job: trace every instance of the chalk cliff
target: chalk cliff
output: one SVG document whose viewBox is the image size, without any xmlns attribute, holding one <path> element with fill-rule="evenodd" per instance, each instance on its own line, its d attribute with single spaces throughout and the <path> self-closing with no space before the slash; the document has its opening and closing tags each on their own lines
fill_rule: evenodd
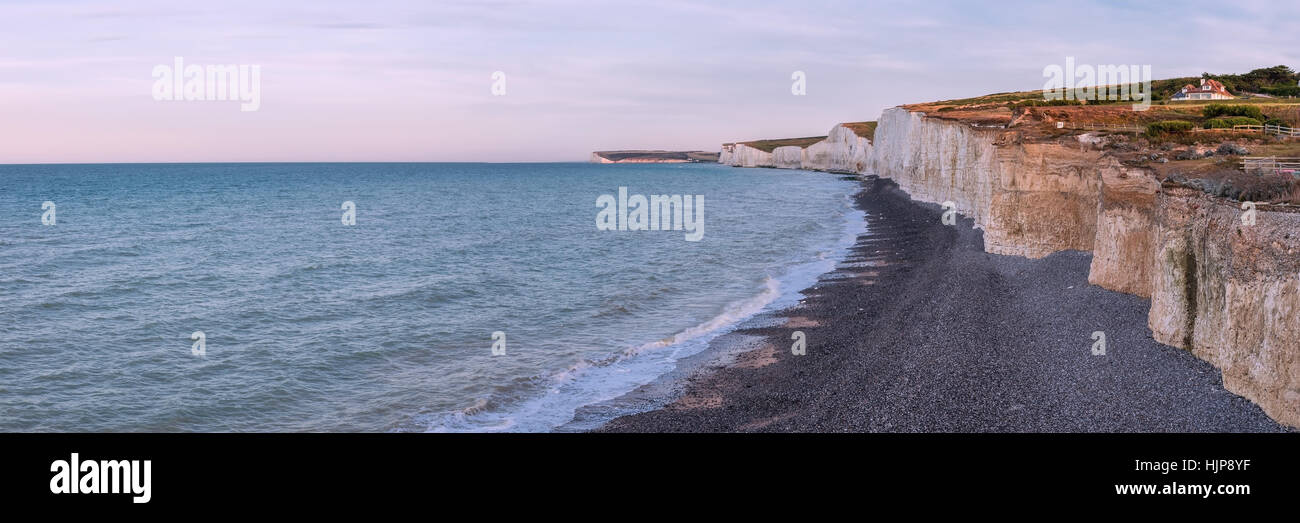
<svg viewBox="0 0 1300 523">
<path fill-rule="evenodd" d="M 772 153 L 772 166 L 779 168 L 792 169 L 797 169 L 801 168 L 804 149 L 797 146 L 782 146 L 774 149 Z"/>
<path fill-rule="evenodd" d="M 738 167 L 768 167 L 856 173 L 866 172 L 870 166 L 872 155 L 872 139 L 860 135 L 846 124 L 838 124 L 831 129 L 826 138 L 806 146 L 787 145 L 775 147 L 770 153 L 744 143 L 724 144 L 718 162 Z"/>
<path fill-rule="evenodd" d="M 760 150 L 742 143 L 724 144 L 719 159 L 719 163 L 740 167 L 776 167 L 773 153 Z"/>
<path fill-rule="evenodd" d="M 831 129 L 826 139 L 809 146 L 802 151 L 800 169 L 858 173 L 866 172 L 870 167 L 873 147 L 871 139 L 861 136 L 843 124 L 838 124 Z"/>
<path fill-rule="evenodd" d="M 826 139 L 800 149 L 797 168 L 874 174 L 894 180 L 916 200 L 933 203 L 950 202 L 984 231 L 987 252 L 1036 258 L 1063 250 L 1093 251 L 1089 282 L 1099 286 L 1152 299 L 1147 322 L 1156 341 L 1188 350 L 1222 370 L 1225 388 L 1253 401 L 1279 422 L 1300 427 L 1300 214 L 1293 210 L 1258 208 L 1254 225 L 1242 224 L 1239 204 L 1192 189 L 1162 185 L 1150 169 L 1126 166 L 1100 147 L 1097 138 L 1088 134 L 1027 142 L 1013 127 L 985 126 L 929 116 L 900 107 L 885 110 L 870 140 L 838 124 Z M 722 164 L 795 168 L 793 148 L 766 153 L 739 145 L 730 157 L 724 147 Z"/>
<path fill-rule="evenodd" d="M 1089 282 L 1104 288 L 1150 298 L 1155 269 L 1155 222 L 1156 198 L 1161 185 L 1147 169 L 1122 167 L 1112 162 L 1101 168 L 1099 173 L 1102 183 Z"/>
<path fill-rule="evenodd" d="M 1015 132 L 997 128 L 977 128 L 960 122 L 930 118 L 900 107 L 884 111 L 875 135 L 873 172 L 894 180 L 915 199 L 934 203 L 953 202 L 958 212 L 971 218 L 985 231 L 986 250 L 993 253 L 1039 257 L 1061 250 L 1091 250 L 1094 241 L 1100 180 L 1097 174 L 1102 153 L 1086 146 L 1066 147 L 1058 144 L 1020 143 Z"/>
<path fill-rule="evenodd" d="M 1222 370 L 1225 388 L 1259 404 L 1274 420 L 1300 427 L 1300 213 L 1256 210 L 1253 225 L 1242 220 L 1244 212 L 1231 202 L 1211 197 L 1198 190 L 1177 187 L 1163 189 L 1157 196 L 1154 217 L 1152 304 L 1148 323 L 1157 342 L 1185 348 Z"/>
<path fill-rule="evenodd" d="M 589 162 L 602 164 L 615 163 L 695 163 L 704 162 L 709 163 L 718 161 L 718 153 L 703 151 L 676 151 L 654 150 L 619 150 L 615 151 L 596 151 L 591 154 Z"/>
</svg>

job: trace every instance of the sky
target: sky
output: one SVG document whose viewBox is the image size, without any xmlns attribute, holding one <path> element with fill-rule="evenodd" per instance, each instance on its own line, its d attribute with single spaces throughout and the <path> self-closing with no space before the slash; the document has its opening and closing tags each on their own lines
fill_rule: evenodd
<svg viewBox="0 0 1300 523">
<path fill-rule="evenodd" d="M 586 161 L 591 151 L 617 149 L 717 150 L 724 141 L 824 135 L 837 122 L 875 120 L 883 109 L 902 104 L 1044 87 L 1043 68 L 1073 57 L 1078 64 L 1151 65 L 1154 78 L 1237 72 L 1282 64 L 1300 69 L 1300 1 L 1163 2 L 1069 1 L 780 2 L 461 1 L 20 1 L 0 0 L 0 163 L 343 161 Z M 176 56 L 191 65 L 258 65 L 260 107 L 242 112 L 238 101 L 155 101 L 155 66 L 171 67 Z M 791 94 L 795 70 L 805 73 L 806 95 Z"/>
</svg>

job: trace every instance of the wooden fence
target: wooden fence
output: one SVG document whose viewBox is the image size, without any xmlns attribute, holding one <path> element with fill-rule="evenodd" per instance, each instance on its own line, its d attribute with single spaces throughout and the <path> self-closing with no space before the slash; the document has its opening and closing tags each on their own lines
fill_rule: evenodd
<svg viewBox="0 0 1300 523">
<path fill-rule="evenodd" d="M 1096 123 L 1085 123 L 1063 122 L 1063 126 L 1060 128 L 1065 128 L 1079 130 L 1102 131 L 1116 132 L 1137 133 L 1145 132 L 1145 127 L 1138 125 L 1110 124 Z"/>
<path fill-rule="evenodd" d="M 1294 137 L 1300 137 L 1300 129 L 1277 125 L 1235 125 L 1232 130 L 1245 131 L 1256 131 L 1268 134 L 1276 134 L 1281 136 Z"/>
<path fill-rule="evenodd" d="M 1230 128 L 1216 128 L 1212 129 L 1194 128 L 1191 132 L 1231 132 L 1235 131 L 1256 132 L 1291 137 L 1300 137 L 1300 129 L 1277 125 L 1237 125 Z M 1146 130 L 1144 126 L 1136 125 L 1089 123 L 1060 122 L 1058 128 L 1062 128 L 1078 130 L 1118 132 L 1129 133 L 1142 133 Z"/>
<path fill-rule="evenodd" d="M 1289 174 L 1293 176 L 1300 177 L 1300 158 L 1282 157 L 1243 157 L 1241 160 L 1241 166 L 1242 170 L 1248 173 L 1261 174 Z"/>
</svg>

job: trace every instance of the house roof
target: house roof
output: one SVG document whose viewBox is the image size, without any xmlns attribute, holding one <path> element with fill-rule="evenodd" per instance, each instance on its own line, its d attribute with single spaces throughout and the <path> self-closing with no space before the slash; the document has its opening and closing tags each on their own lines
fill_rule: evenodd
<svg viewBox="0 0 1300 523">
<path fill-rule="evenodd" d="M 1202 79 L 1200 87 L 1190 84 L 1184 86 L 1179 92 L 1179 94 L 1208 93 L 1215 93 L 1231 97 L 1231 95 L 1223 84 L 1213 79 Z"/>
</svg>

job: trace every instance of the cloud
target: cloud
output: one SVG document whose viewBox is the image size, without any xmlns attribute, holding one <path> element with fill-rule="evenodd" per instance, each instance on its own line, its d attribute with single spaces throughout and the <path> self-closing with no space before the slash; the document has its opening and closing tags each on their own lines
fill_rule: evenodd
<svg viewBox="0 0 1300 523">
<path fill-rule="evenodd" d="M 1086 64 L 1150 64 L 1159 78 L 1241 70 L 1280 64 L 1299 66 L 1300 38 L 1291 26 L 1300 16 L 1300 4 L 1288 2 L 1189 0 L 1177 8 L 1106 0 L 1059 2 L 1006 1 L 992 8 L 959 1 L 905 2 L 806 1 L 797 5 L 765 0 L 642 3 L 592 0 L 470 1 L 327 0 L 289 3 L 233 0 L 207 5 L 158 0 L 0 4 L 0 87 L 15 110 L 0 133 L 0 162 L 16 158 L 52 161 L 93 150 L 107 161 L 151 161 L 152 137 L 193 144 L 210 159 L 311 158 L 328 147 L 330 159 L 384 159 L 383 154 L 408 159 L 578 160 L 594 148 L 665 146 L 714 149 L 722 142 L 771 134 L 817 134 L 836 122 L 876 118 L 882 108 L 905 103 L 1041 87 L 1043 67 L 1071 57 Z M 220 105 L 155 104 L 149 96 L 151 66 L 183 55 L 188 63 L 242 63 L 263 65 L 262 111 L 227 114 Z M 808 96 L 790 96 L 790 73 L 796 69 L 808 73 Z M 494 98 L 489 91 L 492 71 L 507 72 L 509 95 Z"/>
<path fill-rule="evenodd" d="M 336 23 L 325 23 L 311 24 L 310 27 L 321 29 L 335 29 L 358 30 L 383 29 L 388 27 L 387 25 L 374 23 L 346 22 L 340 22 Z"/>
</svg>

